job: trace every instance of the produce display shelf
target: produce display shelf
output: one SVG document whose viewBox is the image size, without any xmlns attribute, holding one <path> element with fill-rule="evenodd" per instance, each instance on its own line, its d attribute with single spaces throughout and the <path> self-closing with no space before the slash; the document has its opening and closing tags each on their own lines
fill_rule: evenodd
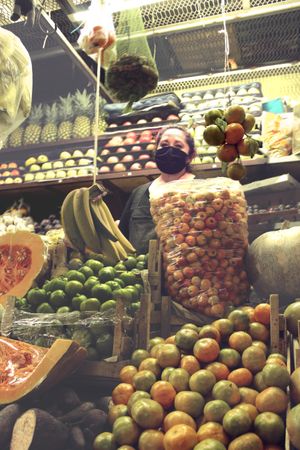
<svg viewBox="0 0 300 450">
<path fill-rule="evenodd" d="M 295 219 L 299 220 L 300 216 L 299 211 L 297 208 L 291 208 L 289 209 L 280 211 L 276 211 L 261 213 L 248 214 L 248 223 L 251 224 L 255 224 L 269 222 L 273 222 L 277 220 L 284 219 Z"/>
</svg>

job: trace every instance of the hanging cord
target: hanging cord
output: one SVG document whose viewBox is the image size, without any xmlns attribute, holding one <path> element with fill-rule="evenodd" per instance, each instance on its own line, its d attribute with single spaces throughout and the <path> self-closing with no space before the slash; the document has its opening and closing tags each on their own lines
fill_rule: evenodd
<svg viewBox="0 0 300 450">
<path fill-rule="evenodd" d="M 36 18 L 38 26 L 41 31 L 45 36 L 42 47 L 42 49 L 45 49 L 48 38 L 50 36 L 55 34 L 57 30 L 57 24 L 58 23 L 54 22 L 54 30 L 50 31 L 44 28 L 43 27 L 41 23 L 41 12 L 43 11 L 47 14 L 45 7 L 46 0 L 42 0 L 41 3 L 40 1 L 36 7 L 37 13 L 36 11 Z M 39 10 L 37 7 L 37 6 L 39 6 Z"/>
<path fill-rule="evenodd" d="M 226 99 L 226 94 L 227 86 L 226 88 L 228 70 L 230 69 L 229 62 L 229 58 L 230 48 L 228 32 L 227 28 L 226 7 L 226 0 L 221 0 L 222 19 L 223 23 L 223 28 L 222 32 L 224 35 L 224 103 L 225 109 L 231 102 L 230 94 Z"/>
<path fill-rule="evenodd" d="M 101 47 L 98 51 L 97 56 L 97 77 L 96 86 L 95 109 L 95 116 L 94 139 L 94 150 L 93 173 L 93 184 L 96 184 L 98 171 L 97 165 L 98 147 L 98 128 L 99 118 L 100 96 L 100 87 L 101 65 L 101 61 L 102 51 Z"/>
</svg>

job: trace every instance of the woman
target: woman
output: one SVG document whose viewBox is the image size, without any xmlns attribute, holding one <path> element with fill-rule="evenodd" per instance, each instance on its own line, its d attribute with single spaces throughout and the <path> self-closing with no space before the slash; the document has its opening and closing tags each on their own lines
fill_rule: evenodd
<svg viewBox="0 0 300 450">
<path fill-rule="evenodd" d="M 161 173 L 159 177 L 152 182 L 140 186 L 133 191 L 127 203 L 120 219 L 119 227 L 124 235 L 128 238 L 139 254 L 148 253 L 149 240 L 156 239 L 155 228 L 150 211 L 150 206 L 149 193 L 153 193 L 159 190 L 161 186 L 171 181 L 187 179 L 192 179 L 195 177 L 190 170 L 190 163 L 196 154 L 194 141 L 191 135 L 182 126 L 172 125 L 161 130 L 157 137 L 156 141 L 157 149 L 155 153 L 155 161 Z"/>
</svg>

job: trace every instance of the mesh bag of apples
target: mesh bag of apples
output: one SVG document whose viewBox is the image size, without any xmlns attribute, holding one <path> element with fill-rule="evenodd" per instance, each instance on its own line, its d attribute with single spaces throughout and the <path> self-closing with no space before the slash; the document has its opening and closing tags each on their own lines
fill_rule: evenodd
<svg viewBox="0 0 300 450">
<path fill-rule="evenodd" d="M 151 211 L 162 246 L 164 274 L 167 288 L 172 299 L 187 308 L 212 317 L 222 317 L 226 312 L 228 306 L 241 304 L 247 300 L 249 291 L 249 285 L 244 264 L 244 258 L 248 243 L 248 235 L 246 201 L 243 193 L 240 184 L 227 178 L 220 177 L 215 179 L 203 180 L 184 180 L 167 183 L 159 191 L 151 194 Z"/>
</svg>

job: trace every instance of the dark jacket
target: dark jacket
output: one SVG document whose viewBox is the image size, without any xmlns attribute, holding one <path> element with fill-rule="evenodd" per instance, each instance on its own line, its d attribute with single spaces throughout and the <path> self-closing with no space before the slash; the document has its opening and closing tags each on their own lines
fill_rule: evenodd
<svg viewBox="0 0 300 450">
<path fill-rule="evenodd" d="M 121 215 L 119 227 L 122 232 L 132 244 L 135 247 L 138 254 L 143 254 L 148 252 L 149 240 L 156 239 L 155 227 L 152 218 L 150 211 L 149 188 L 152 182 L 150 182 L 136 188 L 130 196 Z"/>
</svg>

